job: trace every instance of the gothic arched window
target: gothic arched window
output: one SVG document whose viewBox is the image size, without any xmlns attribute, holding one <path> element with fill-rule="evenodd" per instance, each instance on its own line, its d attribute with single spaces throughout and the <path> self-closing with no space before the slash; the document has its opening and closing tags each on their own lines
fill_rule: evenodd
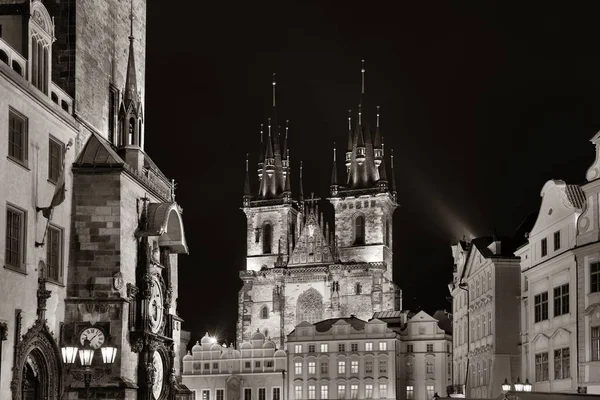
<svg viewBox="0 0 600 400">
<path fill-rule="evenodd" d="M 361 294 L 362 292 L 362 285 L 360 283 L 356 283 L 355 286 L 355 294 Z"/>
<path fill-rule="evenodd" d="M 296 316 L 297 324 L 303 321 L 311 323 L 315 323 L 323 319 L 323 297 L 316 289 L 310 288 L 300 295 L 298 298 L 296 306 Z"/>
<path fill-rule="evenodd" d="M 266 319 L 267 319 L 269 315 L 269 311 L 267 306 L 263 306 L 263 308 L 261 310 L 261 318 Z"/>
<path fill-rule="evenodd" d="M 389 220 L 387 219 L 386 218 L 385 227 L 385 233 L 384 231 L 385 237 L 385 245 L 389 247 L 390 245 L 390 237 L 391 237 Z"/>
<path fill-rule="evenodd" d="M 272 225 L 268 223 L 264 225 L 263 230 L 263 254 L 271 254 L 272 252 L 272 238 L 273 232 Z"/>
<path fill-rule="evenodd" d="M 132 116 L 129 121 L 128 143 L 126 144 L 132 145 L 134 144 L 135 124 L 135 120 Z"/>
<path fill-rule="evenodd" d="M 359 213 L 359 215 L 355 217 L 354 224 L 354 244 L 356 245 L 360 245 L 365 243 L 365 219 L 363 215 Z"/>
</svg>

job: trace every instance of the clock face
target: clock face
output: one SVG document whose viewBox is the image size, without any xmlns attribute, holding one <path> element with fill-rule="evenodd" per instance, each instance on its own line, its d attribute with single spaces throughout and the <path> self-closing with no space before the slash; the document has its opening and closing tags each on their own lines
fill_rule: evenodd
<svg viewBox="0 0 600 400">
<path fill-rule="evenodd" d="M 149 316 L 151 331 L 156 334 L 160 329 L 162 324 L 163 318 L 163 295 L 160 284 L 157 278 L 153 278 L 152 283 L 151 295 L 149 303 Z"/>
<path fill-rule="evenodd" d="M 153 365 L 155 369 L 155 376 L 153 384 L 153 395 L 155 399 L 159 399 L 162 392 L 163 384 L 164 369 L 162 357 L 158 351 L 154 351 L 153 356 Z"/>
<path fill-rule="evenodd" d="M 90 327 L 82 331 L 80 335 L 80 342 L 83 347 L 85 340 L 88 340 L 91 347 L 97 349 L 101 347 L 105 340 L 105 336 L 103 332 L 99 329 L 94 327 Z"/>
</svg>

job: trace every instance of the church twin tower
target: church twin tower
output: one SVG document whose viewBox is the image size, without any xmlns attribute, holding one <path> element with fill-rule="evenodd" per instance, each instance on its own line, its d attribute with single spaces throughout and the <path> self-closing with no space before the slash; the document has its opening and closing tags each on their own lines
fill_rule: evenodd
<svg viewBox="0 0 600 400">
<path fill-rule="evenodd" d="M 319 199 L 303 197 L 302 162 L 299 173 L 299 191 L 295 196 L 291 190 L 291 166 L 287 126 L 283 132 L 278 124 L 275 99 L 276 83 L 273 79 L 273 111 L 265 132 L 261 128 L 261 142 L 258 166 L 258 191 L 251 190 L 248 160 L 246 160 L 246 175 L 242 208 L 247 218 L 247 269 L 239 273 L 244 285 L 239 293 L 237 337 L 238 342 L 249 339 L 257 329 L 283 347 L 288 334 L 302 321 L 316 322 L 324 319 L 355 316 L 364 320 L 370 320 L 375 312 L 400 310 L 401 306 L 401 290 L 392 282 L 392 215 L 397 205 L 393 166 L 393 153 L 388 159 L 379 127 L 379 107 L 375 129 L 372 133 L 365 111 L 365 70 L 363 61 L 361 94 L 357 117 L 348 116 L 348 142 L 345 156 L 346 180 L 339 174 L 334 147 L 329 201 L 334 209 L 333 225 L 328 223 L 319 208 Z"/>
</svg>

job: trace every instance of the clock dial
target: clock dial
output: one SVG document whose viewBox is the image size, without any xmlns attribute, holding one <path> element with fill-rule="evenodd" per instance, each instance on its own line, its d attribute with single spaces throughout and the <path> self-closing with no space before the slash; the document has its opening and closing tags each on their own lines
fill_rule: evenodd
<svg viewBox="0 0 600 400">
<path fill-rule="evenodd" d="M 155 375 L 153 385 L 153 395 L 155 399 L 159 399 L 162 392 L 164 371 L 164 367 L 162 357 L 158 351 L 154 351 L 153 356 L 153 365 L 155 369 Z"/>
<path fill-rule="evenodd" d="M 163 311 L 163 295 L 160 283 L 157 278 L 153 278 L 152 283 L 151 296 L 149 302 L 148 309 L 151 331 L 156 334 L 160 329 L 162 324 L 164 314 Z"/>
<path fill-rule="evenodd" d="M 88 340 L 91 347 L 97 349 L 101 347 L 105 340 L 105 336 L 103 332 L 99 329 L 94 327 L 90 327 L 83 330 L 80 334 L 80 342 L 83 347 L 85 340 Z"/>
</svg>

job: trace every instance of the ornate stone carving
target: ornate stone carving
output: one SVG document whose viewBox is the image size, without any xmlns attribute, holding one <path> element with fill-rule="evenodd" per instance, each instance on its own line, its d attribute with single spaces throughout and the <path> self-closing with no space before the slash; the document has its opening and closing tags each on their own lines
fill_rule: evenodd
<svg viewBox="0 0 600 400">
<path fill-rule="evenodd" d="M 139 288 L 134 285 L 130 283 L 127 283 L 127 298 L 131 301 L 135 300 L 139 292 Z"/>
<path fill-rule="evenodd" d="M 165 298 L 164 302 L 165 306 L 164 308 L 167 314 L 168 314 L 169 310 L 171 306 L 172 300 L 173 290 L 171 286 L 169 286 L 165 291 Z"/>
<path fill-rule="evenodd" d="M 99 313 L 104 314 L 102 313 L 107 313 L 109 310 L 110 306 L 108 303 L 104 302 L 101 302 L 97 304 L 97 308 Z"/>
<path fill-rule="evenodd" d="M 142 337 L 138 337 L 132 340 L 131 341 L 131 345 L 130 343 L 131 350 L 135 353 L 139 353 L 143 350 L 144 346 L 144 342 Z"/>
<path fill-rule="evenodd" d="M 51 295 L 51 291 L 46 289 L 46 279 L 42 277 L 38 278 L 38 283 L 37 298 L 38 302 L 37 313 L 39 321 L 45 319 L 45 315 L 47 300 Z"/>
<path fill-rule="evenodd" d="M 123 275 L 121 272 L 118 272 L 113 275 L 113 287 L 115 290 L 119 290 L 124 286 L 124 282 Z"/>
</svg>

